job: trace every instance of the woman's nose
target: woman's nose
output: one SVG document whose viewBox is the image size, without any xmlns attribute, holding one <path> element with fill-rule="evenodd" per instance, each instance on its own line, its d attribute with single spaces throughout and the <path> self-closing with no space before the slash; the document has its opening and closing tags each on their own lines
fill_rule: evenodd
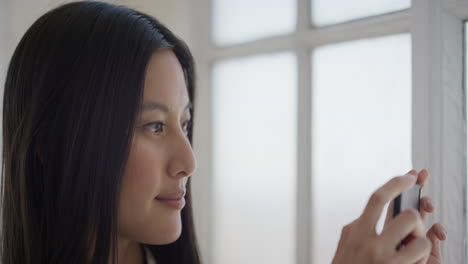
<svg viewBox="0 0 468 264">
<path fill-rule="evenodd" d="M 174 143 L 174 147 L 170 150 L 172 153 L 169 165 L 169 175 L 175 177 L 184 177 L 191 176 L 195 172 L 197 165 L 195 156 L 191 145 L 189 139 L 183 134 L 181 138 L 180 136 Z"/>
</svg>

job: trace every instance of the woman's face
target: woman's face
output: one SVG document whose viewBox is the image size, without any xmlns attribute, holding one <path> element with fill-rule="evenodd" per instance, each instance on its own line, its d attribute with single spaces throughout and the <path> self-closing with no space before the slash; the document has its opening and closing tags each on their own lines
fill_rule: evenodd
<svg viewBox="0 0 468 264">
<path fill-rule="evenodd" d="M 187 134 L 187 126 L 191 118 L 190 113 L 190 103 L 182 68 L 173 51 L 169 49 L 162 49 L 154 53 L 148 64 L 144 86 L 144 98 L 131 146 L 129 157 L 123 177 L 119 208 L 119 236 L 124 239 L 149 244 L 167 244 L 175 241 L 181 235 L 181 212 L 184 200 L 178 202 L 174 200 L 170 201 L 164 199 L 174 199 L 184 194 L 187 181 L 196 169 L 196 161 Z"/>
</svg>

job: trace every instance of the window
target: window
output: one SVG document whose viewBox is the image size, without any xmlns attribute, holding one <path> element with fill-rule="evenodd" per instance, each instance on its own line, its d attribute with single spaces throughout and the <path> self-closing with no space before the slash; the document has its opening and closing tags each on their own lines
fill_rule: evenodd
<svg viewBox="0 0 468 264">
<path fill-rule="evenodd" d="M 253 1 L 247 0 L 215 0 L 213 3 L 214 12 L 213 13 L 213 27 L 214 41 L 216 44 L 225 45 L 234 44 L 266 37 L 290 33 L 294 31 L 296 22 L 296 5 L 295 1 L 283 0 L 257 0 Z M 255 24 L 250 22 L 255 20 Z"/>
<path fill-rule="evenodd" d="M 294 262 L 295 228 L 296 154 L 295 150 L 296 134 L 296 63 L 293 53 L 282 53 L 273 55 L 242 58 L 219 62 L 214 67 L 214 104 L 214 176 L 214 213 L 214 241 L 213 245 L 214 263 L 265 263 L 278 264 Z M 273 250 L 278 254 L 264 254 Z"/>
<path fill-rule="evenodd" d="M 245 1 L 201 0 L 193 4 L 192 32 L 197 32 L 192 46 L 198 65 L 198 89 L 194 144 L 200 168 L 193 182 L 195 217 L 203 259 L 207 264 L 222 263 L 328 263 L 334 253 L 341 225 L 358 216 L 372 191 L 395 174 L 405 173 L 410 166 L 416 169 L 428 168 L 431 173 L 430 183 L 422 192 L 432 197 L 438 209 L 428 222 L 440 221 L 447 227 L 449 240 L 443 243 L 444 263 L 466 263 L 465 245 L 467 225 L 466 219 L 467 143 L 465 113 L 466 104 L 463 87 L 463 27 L 468 17 L 468 2 L 451 0 L 353 1 L 353 8 L 344 8 L 350 1 L 306 0 Z M 273 152 L 267 136 L 261 137 L 268 123 L 276 123 L 274 117 L 286 118 L 286 124 L 295 126 L 278 128 L 278 133 L 287 136 L 276 143 L 287 149 L 280 154 Z M 246 205 L 242 197 L 263 182 L 267 191 Z M 271 173 L 275 183 L 268 182 L 264 175 L 252 179 L 262 168 Z M 345 207 L 339 197 L 328 194 L 331 188 L 350 199 Z M 233 128 L 242 125 L 240 144 L 233 140 Z M 273 216 L 272 204 L 279 204 L 275 220 L 269 223 L 258 223 Z M 342 219 L 331 216 L 330 207 L 344 210 Z M 273 242 L 280 237 L 288 242 L 280 248 Z M 262 97 L 266 88 L 259 80 L 269 87 L 271 95 Z M 284 178 L 283 186 L 275 185 L 281 174 Z M 262 252 L 256 254 L 252 247 L 264 244 L 255 248 Z M 274 196 L 281 188 L 287 191 Z M 271 163 L 264 158 L 272 154 Z M 344 186 L 354 184 L 352 189 Z"/>
<path fill-rule="evenodd" d="M 410 7 L 410 0 L 383 0 L 379 1 L 367 0 L 350 1 L 344 0 L 313 0 L 311 10 L 312 24 L 316 26 L 322 26 L 340 23 L 352 20 L 388 13 L 402 10 Z"/>
<path fill-rule="evenodd" d="M 365 206 L 372 191 L 394 176 L 411 169 L 411 48 L 409 34 L 403 34 L 323 46 L 315 50 L 312 59 L 312 85 L 314 89 L 312 99 L 312 175 L 313 243 L 314 263 L 331 263 L 340 235 L 342 227 L 357 218 Z M 379 228 L 383 227 L 383 216 Z"/>
</svg>

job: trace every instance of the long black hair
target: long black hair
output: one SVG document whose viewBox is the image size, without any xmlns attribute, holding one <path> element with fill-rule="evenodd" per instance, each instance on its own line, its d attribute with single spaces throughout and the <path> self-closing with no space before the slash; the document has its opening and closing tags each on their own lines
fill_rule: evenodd
<svg viewBox="0 0 468 264">
<path fill-rule="evenodd" d="M 127 160 L 137 114 L 142 101 L 146 68 L 151 55 L 160 48 L 172 48 L 184 71 L 190 101 L 194 101 L 194 62 L 187 45 L 153 17 L 126 7 L 94 1 L 67 3 L 58 7 L 41 16 L 27 31 L 18 45 L 10 61 L 4 89 L 3 118 L 2 213 L 1 259 L 4 264 L 47 263 L 88 263 L 99 264 L 108 263 L 109 259 L 116 260 L 118 198 L 123 170 Z M 189 179 L 187 186 L 186 205 L 182 212 L 182 234 L 176 242 L 167 245 L 155 246 L 147 245 L 159 263 L 190 264 L 200 264 L 193 224 Z M 192 141 L 191 127 L 188 138 Z"/>
</svg>

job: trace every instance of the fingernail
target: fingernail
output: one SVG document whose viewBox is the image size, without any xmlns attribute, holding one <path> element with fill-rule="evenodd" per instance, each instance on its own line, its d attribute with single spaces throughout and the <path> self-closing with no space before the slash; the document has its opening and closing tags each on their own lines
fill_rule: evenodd
<svg viewBox="0 0 468 264">
<path fill-rule="evenodd" d="M 426 209 L 428 209 L 429 210 L 434 208 L 434 206 L 432 202 L 428 200 L 427 200 L 425 204 Z"/>
<path fill-rule="evenodd" d="M 423 169 L 422 171 L 421 169 L 420 175 L 426 175 L 424 176 L 429 177 L 429 173 L 427 169 Z"/>
<path fill-rule="evenodd" d="M 413 169 L 411 170 L 406 174 L 412 174 L 417 175 L 417 171 Z"/>
<path fill-rule="evenodd" d="M 447 232 L 444 228 L 441 232 L 442 233 L 442 237 L 445 239 L 447 239 Z"/>
<path fill-rule="evenodd" d="M 405 179 L 409 180 L 410 181 L 414 181 L 416 179 L 416 175 L 412 173 L 407 173 L 409 174 L 404 175 Z"/>
</svg>

